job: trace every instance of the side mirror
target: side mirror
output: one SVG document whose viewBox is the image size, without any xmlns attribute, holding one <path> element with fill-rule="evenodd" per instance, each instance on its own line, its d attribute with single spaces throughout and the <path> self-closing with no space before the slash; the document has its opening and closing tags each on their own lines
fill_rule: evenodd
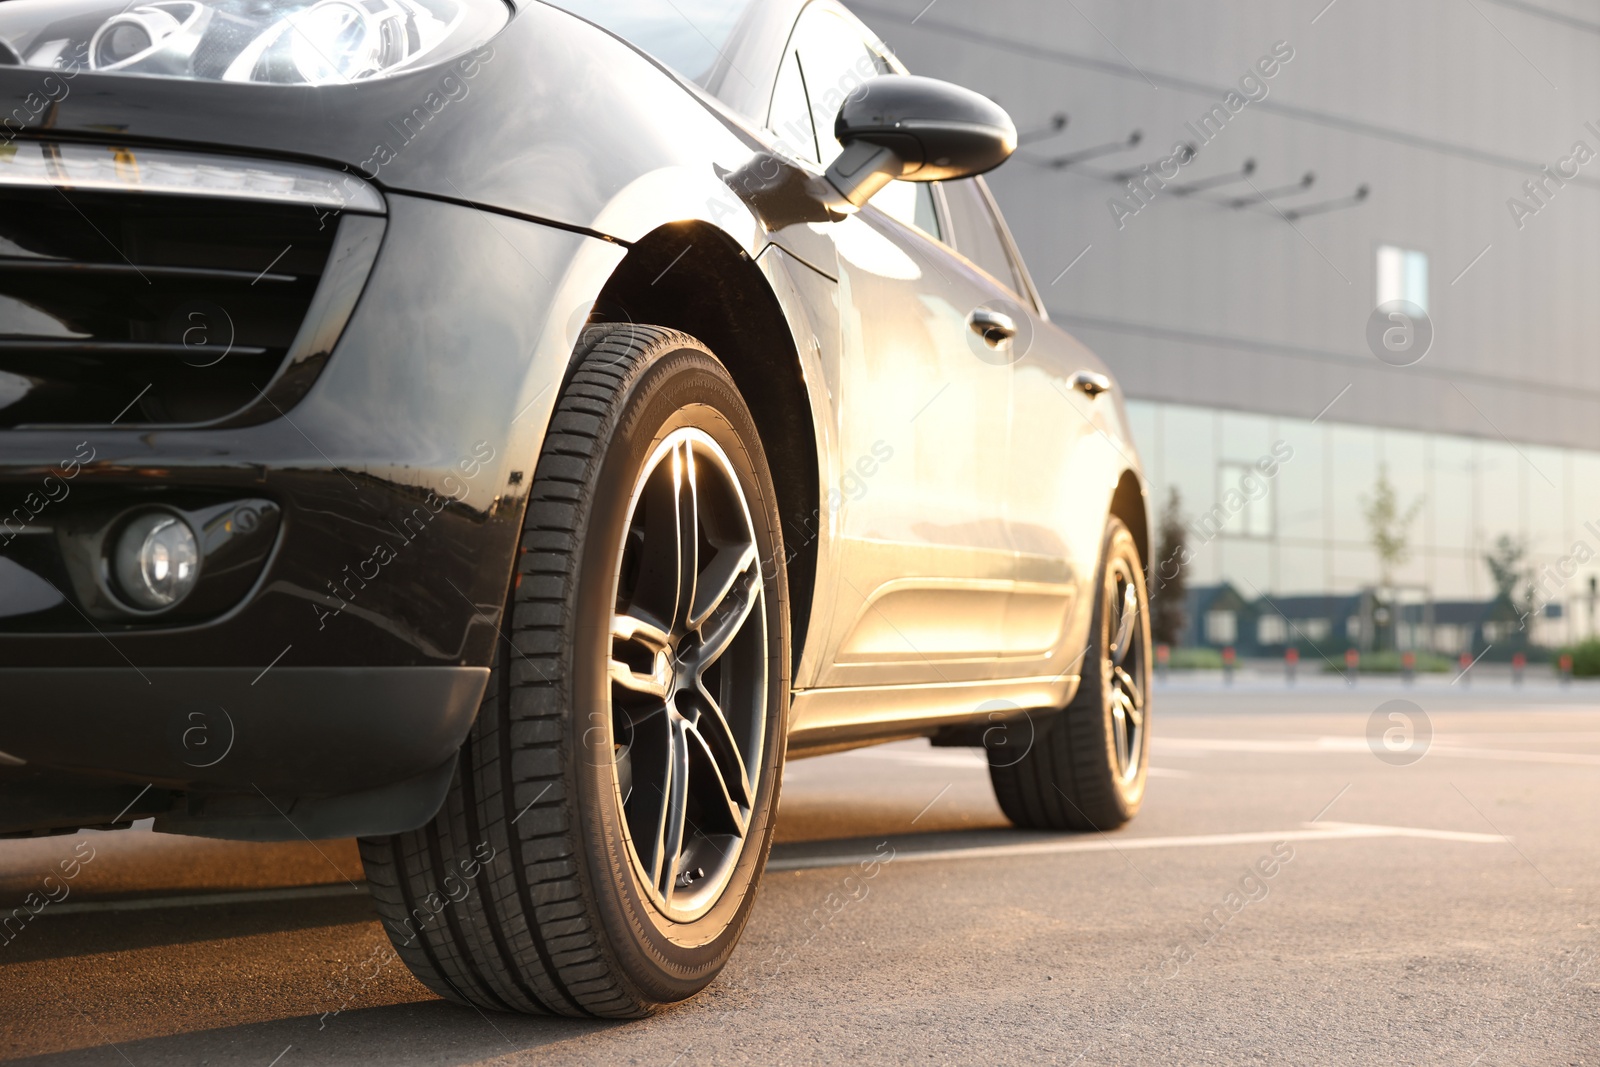
<svg viewBox="0 0 1600 1067">
<path fill-rule="evenodd" d="M 836 119 L 835 135 L 846 149 L 827 171 L 827 179 L 849 204 L 858 208 L 893 180 L 926 182 L 956 179 L 982 174 L 1000 166 L 1017 148 L 1017 129 L 1005 110 L 982 95 L 941 80 L 907 75 L 882 75 L 868 81 L 847 98 Z"/>
</svg>

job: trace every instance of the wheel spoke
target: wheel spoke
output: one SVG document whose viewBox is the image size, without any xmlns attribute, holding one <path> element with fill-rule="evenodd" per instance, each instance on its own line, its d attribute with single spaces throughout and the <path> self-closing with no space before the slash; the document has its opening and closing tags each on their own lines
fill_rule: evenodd
<svg viewBox="0 0 1600 1067">
<path fill-rule="evenodd" d="M 727 592 L 710 612 L 701 627 L 701 643 L 697 656 L 698 668 L 702 670 L 719 659 L 741 630 L 760 598 L 762 583 L 760 568 L 752 560 L 751 564 L 738 574 Z"/>
<path fill-rule="evenodd" d="M 1136 589 L 1131 581 L 1125 585 L 1118 609 L 1116 636 L 1112 648 L 1112 663 L 1120 668 L 1126 658 L 1130 644 L 1130 640 L 1137 617 L 1138 606 Z"/>
<path fill-rule="evenodd" d="M 649 621 L 635 615 L 625 614 L 615 614 L 612 620 L 611 636 L 616 640 L 637 642 L 652 652 L 670 649 L 671 642 L 668 634 Z"/>
<path fill-rule="evenodd" d="M 686 624 L 695 599 L 698 570 L 699 519 L 698 514 L 698 492 L 693 448 L 686 442 L 680 448 L 674 449 L 672 458 L 676 508 L 676 547 L 677 589 L 672 618 L 675 627 Z"/>
<path fill-rule="evenodd" d="M 717 773 L 722 782 L 722 791 L 738 808 L 747 809 L 753 804 L 753 790 L 739 745 L 727 720 L 721 709 L 702 684 L 698 688 L 699 703 L 703 705 L 701 713 L 694 724 L 694 730 L 706 745 L 715 762 Z"/>
<path fill-rule="evenodd" d="M 672 666 L 669 658 L 670 640 L 666 633 L 649 621 L 631 614 L 615 614 L 612 620 L 611 633 L 614 653 L 608 662 L 608 679 L 634 696 L 614 702 L 614 708 L 633 727 L 665 712 L 672 681 Z M 624 647 L 623 659 L 616 653 L 619 642 Z M 650 665 L 648 671 L 639 669 L 645 662 Z"/>
<path fill-rule="evenodd" d="M 1130 763 L 1129 725 L 1126 714 L 1123 694 L 1117 692 L 1112 695 L 1111 709 L 1115 751 L 1119 773 L 1126 773 Z"/>
<path fill-rule="evenodd" d="M 617 758 L 618 784 L 623 797 L 634 848 L 648 881 L 653 885 L 662 862 L 662 837 L 668 806 L 674 749 L 671 721 L 664 712 L 634 728 L 630 746 Z"/>
<path fill-rule="evenodd" d="M 1125 705 L 1125 709 L 1124 713 L 1132 729 L 1137 730 L 1143 727 L 1143 710 L 1129 699 Z"/>
<path fill-rule="evenodd" d="M 683 838 L 687 815 L 687 801 L 689 778 L 689 751 L 685 736 L 687 724 L 680 719 L 670 723 L 664 798 L 660 814 L 652 875 L 653 883 L 664 899 L 669 899 L 678 873 L 677 868 L 683 845 Z"/>
<path fill-rule="evenodd" d="M 1134 726 L 1139 725 L 1142 721 L 1142 710 L 1144 703 L 1143 692 L 1138 684 L 1127 670 L 1120 666 L 1113 669 L 1115 681 L 1126 695 L 1128 702 L 1128 710 L 1135 717 Z"/>
<path fill-rule="evenodd" d="M 704 810 L 712 823 L 720 822 L 721 813 L 726 810 L 729 830 L 742 839 L 748 826 L 745 811 L 730 792 L 728 781 L 706 738 L 697 728 L 690 726 L 685 735 L 686 745 L 695 757 L 694 763 L 698 772 L 694 777 L 699 786 L 698 795 Z"/>
<path fill-rule="evenodd" d="M 736 582 L 756 563 L 756 551 L 753 543 L 745 543 L 721 547 L 705 569 L 697 578 L 695 597 L 688 616 L 687 625 L 690 630 L 698 629 L 723 603 L 733 593 Z"/>
<path fill-rule="evenodd" d="M 651 670 L 644 672 L 614 656 L 606 664 L 606 672 L 610 673 L 611 683 L 621 686 L 631 693 L 637 693 L 650 698 L 648 712 L 666 707 L 667 696 L 672 688 L 672 668 L 663 653 L 651 657 Z M 637 721 L 644 717 L 635 710 L 629 710 L 629 721 Z"/>
<path fill-rule="evenodd" d="M 663 630 L 672 631 L 681 624 L 692 599 L 697 547 L 697 517 L 692 453 L 686 443 L 674 446 L 650 472 L 641 492 L 638 510 L 630 521 L 630 541 L 638 555 L 638 575 L 628 598 L 630 614 L 655 620 Z"/>
<path fill-rule="evenodd" d="M 617 772 L 618 788 L 624 808 L 628 808 L 633 792 L 633 769 L 631 745 L 616 749 L 614 755 Z"/>
<path fill-rule="evenodd" d="M 625 663 L 614 658 L 609 661 L 610 680 L 626 689 L 664 701 L 670 686 L 670 675 L 658 670 L 649 674 L 641 674 Z"/>
</svg>

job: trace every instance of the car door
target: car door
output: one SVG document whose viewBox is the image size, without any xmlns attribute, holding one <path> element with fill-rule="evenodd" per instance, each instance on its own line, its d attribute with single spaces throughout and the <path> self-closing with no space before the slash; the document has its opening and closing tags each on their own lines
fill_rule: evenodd
<svg viewBox="0 0 1600 1067">
<path fill-rule="evenodd" d="M 1020 331 L 1014 346 L 1010 453 L 1004 472 L 1008 528 L 1016 551 L 1017 573 L 1008 619 L 1019 653 L 1018 670 L 1039 675 L 1076 674 L 1092 606 L 1088 591 L 1097 565 L 1107 502 L 1119 472 L 1135 465 L 1117 422 L 1107 369 L 1089 349 L 1048 321 L 1000 213 L 982 178 L 942 184 L 941 189 L 954 244 L 962 256 L 1007 290 L 996 305 L 1015 317 Z"/>
<path fill-rule="evenodd" d="M 1005 509 L 1012 369 L 969 324 L 975 313 L 1003 294 L 983 272 L 950 253 L 931 186 L 895 183 L 853 217 L 824 227 L 837 249 L 841 355 L 838 385 L 839 494 L 829 504 L 838 546 L 839 583 L 820 686 L 936 684 L 1000 677 L 1011 648 L 1006 624 L 1016 565 Z M 798 22 L 776 86 L 771 127 L 791 152 L 826 166 L 842 149 L 832 133 L 834 117 L 847 94 L 871 77 L 896 69 L 883 51 L 870 44 L 860 24 L 821 2 L 809 5 Z M 792 114 L 801 99 L 810 113 L 810 130 Z"/>
</svg>

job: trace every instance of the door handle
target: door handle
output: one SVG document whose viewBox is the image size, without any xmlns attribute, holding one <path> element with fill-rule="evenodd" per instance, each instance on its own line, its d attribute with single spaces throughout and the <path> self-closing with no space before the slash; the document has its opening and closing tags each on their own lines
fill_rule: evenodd
<svg viewBox="0 0 1600 1067">
<path fill-rule="evenodd" d="M 1092 399 L 1105 392 L 1109 391 L 1114 387 L 1111 379 L 1105 375 L 1090 371 L 1084 370 L 1076 373 L 1072 380 L 1072 388 L 1082 392 Z"/>
<path fill-rule="evenodd" d="M 979 307 L 969 317 L 968 322 L 971 329 L 983 338 L 991 348 L 1000 349 L 1009 343 L 1019 332 L 1014 319 L 1007 314 L 985 307 Z"/>
</svg>

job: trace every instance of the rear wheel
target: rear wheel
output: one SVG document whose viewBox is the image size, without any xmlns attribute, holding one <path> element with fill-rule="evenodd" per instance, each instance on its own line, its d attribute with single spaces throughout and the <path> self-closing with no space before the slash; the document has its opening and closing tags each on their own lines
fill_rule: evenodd
<svg viewBox="0 0 1600 1067">
<path fill-rule="evenodd" d="M 1146 781 L 1149 743 L 1150 639 L 1148 601 L 1138 549 L 1127 526 L 1113 515 L 1108 521 L 1102 545 L 1097 594 L 1080 688 L 1068 707 L 1038 721 L 1038 735 L 1020 760 L 1003 748 L 989 750 L 991 778 L 1001 809 L 1015 825 L 1036 829 L 1107 830 L 1122 826 L 1138 813 Z"/>
<path fill-rule="evenodd" d="M 444 810 L 422 830 L 360 843 L 368 877 L 391 941 L 418 978 L 444 997 L 490 1009 L 615 1017 L 639 1016 L 694 995 L 720 972 L 742 931 L 769 848 L 784 751 L 788 684 L 788 617 L 775 493 L 753 421 L 724 367 L 695 339 L 652 326 L 589 329 L 558 405 L 531 486 L 522 550 L 506 613 L 506 633 L 478 719 L 468 738 Z"/>
</svg>

